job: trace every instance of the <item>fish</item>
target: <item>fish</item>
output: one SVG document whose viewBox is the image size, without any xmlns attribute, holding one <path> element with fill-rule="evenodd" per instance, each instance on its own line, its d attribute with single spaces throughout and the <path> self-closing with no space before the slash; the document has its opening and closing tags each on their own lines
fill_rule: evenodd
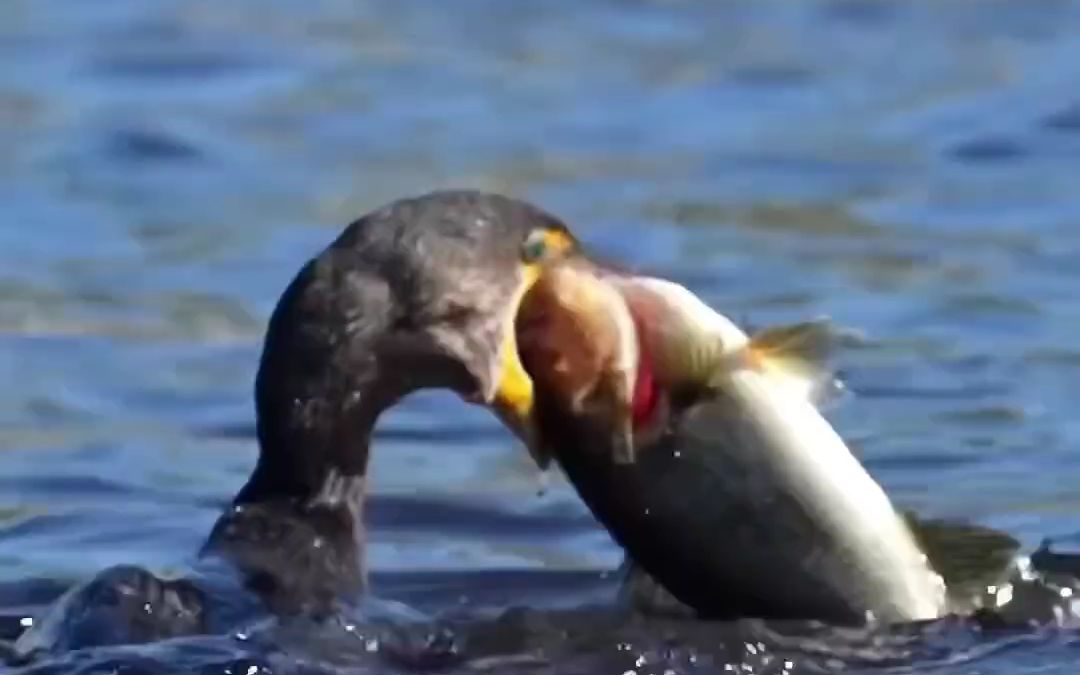
<svg viewBox="0 0 1080 675">
<path fill-rule="evenodd" d="M 633 318 L 638 341 L 636 378 L 633 463 L 615 461 L 610 448 L 610 421 L 601 414 L 579 414 L 558 391 L 544 385 L 553 354 L 537 359 L 529 338 L 518 339 L 527 372 L 536 379 L 536 414 L 545 452 L 556 461 L 590 510 L 636 563 L 679 600 L 707 618 L 813 619 L 837 624 L 900 623 L 937 619 L 949 611 L 945 583 L 918 543 L 908 522 L 814 404 L 832 379 L 819 361 L 824 342 L 820 322 L 768 328 L 751 336 L 679 284 L 658 278 L 611 273 L 575 281 L 587 284 L 607 284 L 618 290 Z M 563 336 L 557 347 L 571 353 L 584 347 L 588 332 Z M 581 309 L 568 302 L 560 310 L 574 312 Z"/>
<path fill-rule="evenodd" d="M 522 300 L 516 332 L 531 345 L 528 356 L 536 365 L 533 385 L 544 387 L 563 400 L 572 414 L 602 416 L 611 426 L 610 446 L 613 460 L 621 464 L 634 463 L 633 414 L 632 403 L 639 359 L 636 327 L 628 306 L 616 288 L 602 281 L 600 271 L 585 260 L 570 260 L 552 266 L 541 276 Z M 526 440 L 528 450 L 543 471 L 550 465 L 550 457 L 537 443 Z"/>
</svg>

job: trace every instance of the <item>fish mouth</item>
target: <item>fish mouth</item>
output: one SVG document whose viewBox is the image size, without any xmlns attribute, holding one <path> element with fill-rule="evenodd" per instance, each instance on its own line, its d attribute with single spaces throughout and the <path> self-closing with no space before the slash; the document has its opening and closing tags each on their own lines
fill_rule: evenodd
<svg viewBox="0 0 1080 675">
<path fill-rule="evenodd" d="M 616 464 L 634 464 L 638 446 L 650 444 L 662 430 L 669 398 L 656 378 L 641 323 L 649 318 L 640 315 L 608 279 L 617 272 L 581 258 L 571 258 L 544 269 L 522 296 L 515 314 L 513 337 L 514 364 L 530 382 L 530 397 L 526 428 L 521 434 L 538 465 L 545 470 L 558 449 L 547 447 L 553 430 L 541 419 L 544 406 L 558 409 L 556 418 L 573 419 L 575 424 L 588 424 L 591 435 L 606 441 L 589 445 L 597 452 L 605 454 Z"/>
<path fill-rule="evenodd" d="M 545 229 L 534 232 L 523 245 L 523 258 L 518 271 L 519 283 L 508 304 L 503 323 L 496 368 L 498 374 L 494 381 L 494 389 L 485 396 L 485 401 L 498 417 L 524 444 L 536 463 L 544 469 L 550 461 L 541 453 L 541 437 L 536 410 L 536 383 L 526 364 L 530 336 L 536 335 L 535 316 L 529 312 L 530 296 L 537 285 L 558 262 L 570 258 L 581 260 L 585 259 L 578 249 L 578 243 L 568 232 L 558 229 Z M 524 317 L 531 327 L 523 332 L 521 325 Z M 538 246 L 542 253 L 534 252 Z M 523 350 L 523 337 L 526 341 Z"/>
</svg>

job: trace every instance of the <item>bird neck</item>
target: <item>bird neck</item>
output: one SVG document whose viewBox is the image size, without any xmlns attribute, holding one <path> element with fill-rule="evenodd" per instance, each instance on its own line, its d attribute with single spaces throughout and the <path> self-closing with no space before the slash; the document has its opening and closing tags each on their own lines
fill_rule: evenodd
<svg viewBox="0 0 1080 675">
<path fill-rule="evenodd" d="M 235 498 L 237 505 L 269 501 L 290 501 L 302 506 L 319 507 L 348 506 L 349 510 L 360 513 L 362 505 L 370 439 L 370 431 L 354 429 L 342 430 L 338 424 L 328 428 L 310 427 L 283 422 L 276 416 L 260 416 L 258 427 L 260 455 L 251 477 Z"/>
<path fill-rule="evenodd" d="M 367 470 L 372 433 L 379 414 L 397 398 L 379 391 L 370 377 L 354 364 L 352 368 L 330 357 L 323 363 L 310 362 L 300 365 L 287 356 L 280 357 L 267 345 L 256 381 L 257 434 L 260 447 L 259 459 L 251 478 L 235 499 L 238 504 L 272 500 L 288 500 L 303 506 L 331 507 L 339 504 L 350 506 L 352 511 L 359 512 L 364 495 L 364 480 Z"/>
<path fill-rule="evenodd" d="M 348 504 L 355 513 L 360 511 L 372 432 L 379 414 L 401 395 L 379 385 L 374 346 L 386 323 L 380 311 L 355 304 L 348 295 L 328 290 L 316 274 L 318 269 L 313 263 L 304 269 L 287 289 L 270 319 L 255 385 L 256 418 L 260 453 L 255 471 L 234 501 L 238 504 L 288 500 L 302 506 Z"/>
</svg>

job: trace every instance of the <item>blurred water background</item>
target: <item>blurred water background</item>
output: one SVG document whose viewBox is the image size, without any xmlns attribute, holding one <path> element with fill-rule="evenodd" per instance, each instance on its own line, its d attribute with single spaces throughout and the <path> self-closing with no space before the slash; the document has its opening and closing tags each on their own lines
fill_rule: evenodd
<svg viewBox="0 0 1080 675">
<path fill-rule="evenodd" d="M 6 0 L 0 6 L 0 579 L 14 596 L 23 579 L 79 580 L 121 561 L 164 571 L 187 562 L 254 463 L 251 384 L 266 317 L 293 272 L 349 220 L 389 200 L 442 187 L 476 187 L 514 194 L 555 212 L 595 249 L 688 284 L 723 311 L 758 325 L 827 314 L 852 333 L 840 361 L 854 396 L 829 414 L 897 501 L 924 514 L 968 518 L 1006 529 L 1030 545 L 1080 530 L 1080 106 L 1080 1 L 805 1 L 416 1 Z M 372 565 L 378 571 L 577 570 L 615 568 L 622 556 L 561 479 L 542 497 L 527 457 L 494 419 L 444 393 L 417 395 L 382 419 L 375 448 Z M 1072 672 L 1067 641 L 951 665 L 934 672 Z"/>
</svg>

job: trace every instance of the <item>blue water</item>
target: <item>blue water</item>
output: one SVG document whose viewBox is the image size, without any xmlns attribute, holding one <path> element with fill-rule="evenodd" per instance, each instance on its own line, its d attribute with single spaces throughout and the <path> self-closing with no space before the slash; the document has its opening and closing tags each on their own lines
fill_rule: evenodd
<svg viewBox="0 0 1080 675">
<path fill-rule="evenodd" d="M 186 564 L 253 465 L 251 383 L 267 314 L 297 267 L 355 217 L 394 198 L 442 187 L 474 187 L 514 194 L 560 215 L 592 247 L 683 282 L 728 314 L 761 324 L 826 314 L 851 332 L 840 361 L 855 396 L 829 414 L 898 503 L 928 515 L 959 517 L 1006 529 L 1027 544 L 1080 532 L 1080 170 L 1080 2 L 690 1 L 427 1 L 6 0 L 0 8 L 0 318 L 0 553 L 0 614 L 34 613 L 63 587 L 114 563 L 134 563 L 162 573 Z M 476 596 L 507 606 L 575 604 L 622 555 L 558 476 L 542 497 L 527 456 L 492 417 L 444 393 L 413 396 L 381 421 L 373 463 L 372 568 L 436 609 Z M 933 673 L 1073 673 L 1076 637 L 1063 630 L 945 651 L 918 668 Z M 542 669 L 622 673 L 623 649 L 605 632 Z M 723 671 L 723 663 L 754 665 L 748 653 L 732 650 L 709 661 L 651 661 L 636 668 Z"/>
</svg>

